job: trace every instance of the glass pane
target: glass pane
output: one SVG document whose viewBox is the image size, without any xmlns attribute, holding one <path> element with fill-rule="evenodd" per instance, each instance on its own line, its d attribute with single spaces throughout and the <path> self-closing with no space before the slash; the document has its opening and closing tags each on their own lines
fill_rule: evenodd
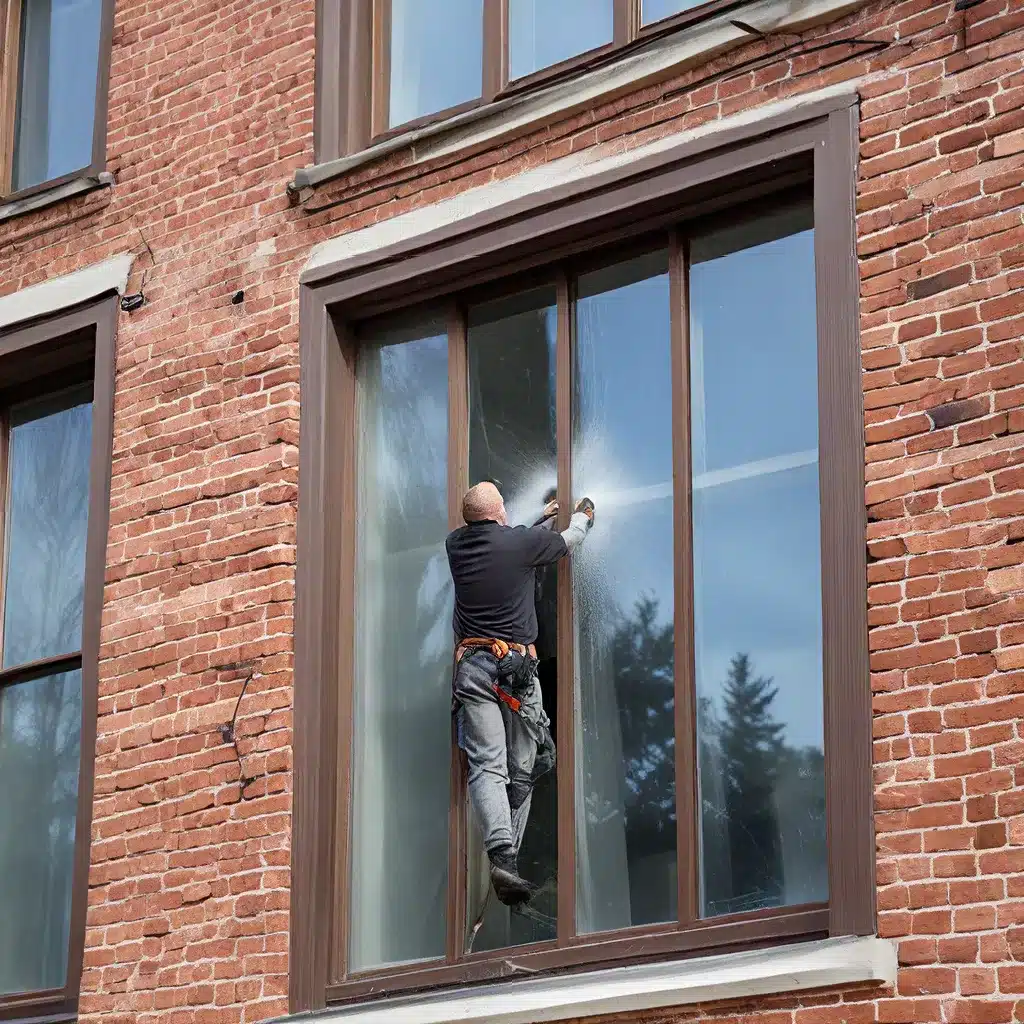
<svg viewBox="0 0 1024 1024">
<path fill-rule="evenodd" d="M 510 78 L 515 79 L 612 42 L 613 38 L 613 0 L 509 0 L 509 44 Z"/>
<path fill-rule="evenodd" d="M 451 729 L 452 590 L 443 543 L 447 532 L 447 341 L 442 329 L 427 327 L 416 332 L 380 331 L 361 349 L 357 370 L 360 417 L 356 613 L 355 688 L 351 845 L 352 850 L 350 964 L 353 970 L 441 956 L 445 953 Z"/>
<path fill-rule="evenodd" d="M 483 0 L 392 0 L 391 25 L 389 125 L 393 127 L 480 97 L 482 91 L 483 17 Z"/>
<path fill-rule="evenodd" d="M 693 485 L 693 539 L 702 855 L 702 913 L 707 916 L 828 899 L 824 801 L 820 522 L 817 442 L 817 357 L 814 240 L 810 207 L 802 207 L 694 240 L 691 257 L 691 378 Z"/>
<path fill-rule="evenodd" d="M 23 189 L 90 166 L 92 160 L 102 0 L 22 0 L 22 32 L 13 173 L 14 189 Z"/>
<path fill-rule="evenodd" d="M 659 252 L 581 277 L 578 290 L 574 388 L 573 485 L 576 496 L 589 495 L 597 506 L 594 530 L 572 561 L 576 627 L 576 698 L 579 711 L 576 745 L 577 918 L 582 933 L 675 919 L 677 911 L 674 733 L 674 587 L 672 415 L 669 284 L 666 253 Z"/>
<path fill-rule="evenodd" d="M 649 24 L 682 12 L 691 10 L 706 5 L 710 0 L 642 0 L 642 24 Z"/>
<path fill-rule="evenodd" d="M 555 387 L 556 298 L 552 287 L 533 291 L 470 309 L 468 344 L 470 391 L 470 480 L 493 479 L 503 492 L 511 525 L 532 525 L 540 517 L 546 500 L 557 485 Z M 557 769 L 541 777 L 534 788 L 528 822 L 519 856 L 519 872 L 539 889 L 528 905 L 513 912 L 497 902 L 490 890 L 486 861 L 476 828 L 471 829 L 467 943 L 474 952 L 556 937 L 557 889 Z M 556 701 L 557 575 L 555 568 L 538 571 L 538 669 L 544 706 L 556 735 L 557 711 Z"/>
<path fill-rule="evenodd" d="M 81 632 L 91 435 L 91 390 L 77 389 L 16 407 L 11 412 L 8 514 L 8 535 L 2 665 L 8 667 L 80 649 Z"/>
<path fill-rule="evenodd" d="M 81 730 L 81 673 L 77 670 L 0 688 L 0 824 L 0 988 L 0 994 L 60 987 L 65 983 L 70 922 Z"/>
</svg>

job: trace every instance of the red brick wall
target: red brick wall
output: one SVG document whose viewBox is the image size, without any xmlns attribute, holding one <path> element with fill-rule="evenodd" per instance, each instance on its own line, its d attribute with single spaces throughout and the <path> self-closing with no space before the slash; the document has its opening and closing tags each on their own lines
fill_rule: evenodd
<svg viewBox="0 0 1024 1024">
<path fill-rule="evenodd" d="M 284 191 L 293 170 L 312 161 L 313 0 L 191 0 L 169 3 L 118 0 L 111 81 L 109 159 L 117 187 L 0 226 L 0 291 L 6 292 L 130 248 L 140 253 L 129 288 L 145 290 L 147 305 L 119 322 L 112 506 L 101 672 L 90 901 L 82 1007 L 84 1021 L 228 1024 L 286 1011 L 290 818 L 291 652 L 298 405 L 298 273 L 313 243 L 585 147 L 630 148 L 764 101 L 855 78 L 863 82 L 859 233 L 866 417 L 880 933 L 899 942 L 901 969 L 896 992 L 863 989 L 658 1015 L 657 1019 L 752 1020 L 767 1024 L 1024 1021 L 1024 536 L 1024 2 L 989 0 L 961 16 L 949 0 L 874 0 L 838 24 L 805 32 L 809 43 L 854 36 L 888 44 L 877 49 L 841 44 L 727 80 L 721 73 L 780 44 L 758 41 L 666 82 L 473 155 L 412 169 L 401 151 L 319 190 L 302 209 Z M 239 760 L 221 734 L 248 679 L 238 711 Z"/>
</svg>

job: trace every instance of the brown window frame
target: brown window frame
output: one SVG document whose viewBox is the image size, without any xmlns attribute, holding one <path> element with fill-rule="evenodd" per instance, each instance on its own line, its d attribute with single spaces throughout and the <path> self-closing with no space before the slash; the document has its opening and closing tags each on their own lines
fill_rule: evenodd
<svg viewBox="0 0 1024 1024">
<path fill-rule="evenodd" d="M 58 187 L 79 178 L 98 176 L 106 167 L 107 114 L 115 0 L 102 0 L 98 66 L 94 112 L 93 143 L 90 163 L 83 167 L 71 169 L 56 177 L 18 190 L 13 189 L 12 182 L 20 65 L 21 17 L 24 0 L 0 0 L 0 199 L 5 202 L 26 198 Z"/>
<path fill-rule="evenodd" d="M 300 291 L 301 431 L 295 670 L 295 778 L 290 997 L 293 1012 L 430 987 L 473 983 L 517 974 L 589 968 L 646 959 L 668 959 L 814 937 L 874 934 L 875 925 L 863 419 L 854 216 L 858 115 L 855 98 L 845 95 L 689 142 L 582 181 L 569 184 L 306 275 Z M 682 226 L 773 197 L 791 196 L 794 189 L 810 190 L 814 206 L 819 356 L 819 473 L 822 513 L 826 792 L 830 895 L 828 903 L 698 920 L 695 887 L 680 883 L 680 922 L 577 937 L 568 926 L 574 914 L 571 734 L 568 718 L 559 727 L 559 924 L 557 940 L 508 951 L 463 955 L 466 823 L 462 761 L 452 752 L 447 960 L 347 976 L 345 966 L 355 547 L 355 327 L 370 317 L 443 299 L 449 303 L 449 423 L 449 496 L 452 525 L 468 473 L 468 392 L 462 296 L 471 288 L 511 280 L 538 267 L 552 268 L 583 253 L 660 233 L 672 239 L 671 301 L 685 310 Z M 692 622 L 677 621 L 679 671 L 685 674 L 677 692 L 677 764 L 694 763 L 693 667 L 687 640 Z M 688 593 L 689 455 L 687 442 L 676 443 L 676 499 L 682 503 L 677 593 Z M 685 318 L 675 315 L 673 340 L 677 442 L 687 437 Z M 693 857 L 697 841 L 696 801 L 691 787 L 677 784 L 679 858 Z M 568 385 L 558 385 L 559 487 L 565 509 L 569 492 Z M 571 344 L 567 277 L 559 275 L 558 376 L 565 382 Z M 568 573 L 560 576 L 560 643 L 572 612 Z M 560 663 L 559 691 L 564 695 L 572 674 Z"/>
<path fill-rule="evenodd" d="M 0 670 L 0 688 L 76 667 L 81 667 L 82 709 L 79 777 L 67 977 L 62 988 L 29 992 L 0 994 L 0 1020 L 75 1020 L 77 1013 L 84 952 L 96 736 L 99 650 L 109 514 L 113 424 L 114 346 L 118 301 L 115 294 L 48 317 L 0 331 L 0 411 L 24 400 L 92 382 L 93 398 L 81 649 L 58 656 Z M 0 429 L 0 510 L 6 523 L 6 417 Z M 0 542 L 0 565 L 4 549 Z"/>
<path fill-rule="evenodd" d="M 483 50 L 481 96 L 393 127 L 389 126 L 390 60 L 390 16 L 392 0 L 323 0 L 318 4 L 316 58 L 315 160 L 324 162 L 366 149 L 371 145 L 507 97 L 515 96 L 607 62 L 653 39 L 687 27 L 714 16 L 749 5 L 750 0 L 707 0 L 698 7 L 643 26 L 641 0 L 605 0 L 613 6 L 613 41 L 510 82 L 509 77 L 508 44 L 508 0 L 483 0 Z"/>
</svg>

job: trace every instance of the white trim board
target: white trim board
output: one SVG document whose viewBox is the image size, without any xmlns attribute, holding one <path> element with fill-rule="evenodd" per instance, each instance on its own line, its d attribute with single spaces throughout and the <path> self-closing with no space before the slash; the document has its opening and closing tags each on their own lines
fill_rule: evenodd
<svg viewBox="0 0 1024 1024">
<path fill-rule="evenodd" d="M 80 270 L 39 283 L 0 297 L 0 330 L 19 323 L 56 313 L 111 292 L 124 295 L 135 254 L 126 252 Z"/>
<path fill-rule="evenodd" d="M 534 1024 L 600 1015 L 623 1013 L 861 983 L 895 984 L 897 964 L 896 948 L 892 942 L 870 936 L 821 940 L 754 951 L 616 968 L 586 973 L 521 980 L 508 980 L 482 987 L 382 1000 L 330 1010 L 313 1015 L 318 1024 L 500 1024 Z"/>
<path fill-rule="evenodd" d="M 628 151 L 610 154 L 599 149 L 586 150 L 539 166 L 509 178 L 490 182 L 445 200 L 418 208 L 315 245 L 303 271 L 303 277 L 319 270 L 428 233 L 529 196 L 542 196 L 544 192 L 571 183 L 582 182 L 615 168 L 625 167 L 648 156 L 669 150 L 684 142 L 707 138 L 778 115 L 797 112 L 829 99 L 848 96 L 853 103 L 857 96 L 857 82 L 846 82 L 838 85 L 772 102 L 710 122 L 698 128 L 667 136 Z M 343 273 L 344 265 L 334 268 Z"/>
</svg>

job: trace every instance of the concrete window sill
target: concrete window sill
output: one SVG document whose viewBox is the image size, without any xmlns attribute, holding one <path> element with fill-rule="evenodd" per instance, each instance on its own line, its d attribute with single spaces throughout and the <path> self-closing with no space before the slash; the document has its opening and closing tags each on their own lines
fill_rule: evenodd
<svg viewBox="0 0 1024 1024">
<path fill-rule="evenodd" d="M 585 973 L 503 982 L 476 988 L 447 991 L 346 1006 L 302 1018 L 333 1024 L 532 1024 L 611 1014 L 616 1014 L 855 984 L 894 985 L 897 963 L 894 944 L 875 937 L 851 937 L 796 944 L 760 950 L 616 968 Z"/>
<path fill-rule="evenodd" d="M 105 171 L 97 175 L 79 177 L 65 183 L 24 198 L 15 199 L 0 205 L 0 222 L 12 219 L 36 210 L 43 209 L 71 198 L 104 188 L 113 186 L 115 180 L 112 173 Z"/>
</svg>

